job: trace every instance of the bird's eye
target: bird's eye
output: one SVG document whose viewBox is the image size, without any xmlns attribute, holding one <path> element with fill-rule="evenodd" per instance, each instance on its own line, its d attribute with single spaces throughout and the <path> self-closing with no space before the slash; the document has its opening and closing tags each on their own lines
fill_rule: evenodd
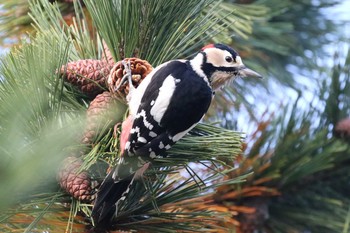
<svg viewBox="0 0 350 233">
<path fill-rule="evenodd" d="M 230 56 L 226 56 L 225 59 L 228 63 L 231 63 L 233 60 L 234 59 Z"/>
</svg>

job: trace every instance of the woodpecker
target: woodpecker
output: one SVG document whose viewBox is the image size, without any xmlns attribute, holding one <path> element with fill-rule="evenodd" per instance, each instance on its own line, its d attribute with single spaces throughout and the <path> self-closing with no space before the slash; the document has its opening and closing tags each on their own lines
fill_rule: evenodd
<svg viewBox="0 0 350 233">
<path fill-rule="evenodd" d="M 165 152 L 192 129 L 203 117 L 209 107 L 214 95 L 214 91 L 236 77 L 244 77 L 251 76 L 261 78 L 259 74 L 243 65 L 241 58 L 235 50 L 223 44 L 209 44 L 201 49 L 199 53 L 189 60 L 172 60 L 158 66 L 145 78 L 137 88 L 130 92 L 129 101 L 129 115 L 123 124 L 120 143 L 121 143 L 122 156 L 118 164 L 107 176 L 101 185 L 97 194 L 92 213 L 95 225 L 107 224 L 117 213 L 119 202 L 124 199 L 132 182 L 140 177 L 154 159 L 160 156 L 165 156 Z"/>
</svg>

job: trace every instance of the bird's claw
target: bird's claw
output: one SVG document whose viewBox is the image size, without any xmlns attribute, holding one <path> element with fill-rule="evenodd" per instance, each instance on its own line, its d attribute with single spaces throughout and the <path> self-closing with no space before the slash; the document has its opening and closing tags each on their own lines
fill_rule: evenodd
<svg viewBox="0 0 350 233">
<path fill-rule="evenodd" d="M 132 82 L 132 78 L 131 65 L 130 60 L 126 62 L 127 61 L 123 60 L 121 62 L 124 67 L 125 73 L 117 87 L 116 86 L 115 91 L 119 90 L 122 85 L 124 85 L 125 81 L 127 81 L 128 79 L 129 87 L 132 88 L 133 88 Z"/>
</svg>

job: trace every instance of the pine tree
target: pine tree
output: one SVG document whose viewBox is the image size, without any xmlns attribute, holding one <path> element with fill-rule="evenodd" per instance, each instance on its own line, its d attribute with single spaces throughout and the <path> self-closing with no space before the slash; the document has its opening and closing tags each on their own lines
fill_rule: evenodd
<svg viewBox="0 0 350 233">
<path fill-rule="evenodd" d="M 265 71 L 270 80 L 278 80 L 281 90 L 290 85 L 300 96 L 290 104 L 282 103 L 279 109 L 269 109 L 261 116 L 257 115 L 255 109 L 262 106 L 257 94 L 272 83 L 236 82 L 223 93 L 217 96 L 205 123 L 199 125 L 173 148 L 165 159 L 157 159 L 141 183 L 134 184 L 126 200 L 122 203 L 120 214 L 112 227 L 113 231 L 168 232 L 178 231 L 191 232 L 348 232 L 350 223 L 348 189 L 348 128 L 346 119 L 349 115 L 347 74 L 350 54 L 335 56 L 334 68 L 320 69 L 311 62 L 300 62 L 300 58 L 306 58 L 305 49 L 310 49 L 315 57 L 323 51 L 321 46 L 314 47 L 315 43 L 305 38 L 305 34 L 321 44 L 328 42 L 324 32 L 333 32 L 336 27 L 335 23 L 324 18 L 320 12 L 320 8 L 336 4 L 321 0 L 318 5 L 310 1 L 228 1 L 218 2 L 211 0 L 168 0 L 150 1 L 109 0 L 59 1 L 33 0 L 29 3 L 30 17 L 22 16 L 33 23 L 34 33 L 29 38 L 30 42 L 23 42 L 1 59 L 0 110 L 1 179 L 0 186 L 0 230 L 33 232 L 47 230 L 52 231 L 83 232 L 93 224 L 90 215 L 95 187 L 118 156 L 120 127 L 127 110 L 123 93 L 114 93 L 105 80 L 112 71 L 116 82 L 123 70 L 115 64 L 124 58 L 137 57 L 142 60 L 133 60 L 139 71 L 135 77 L 135 86 L 149 70 L 167 60 L 188 57 L 208 42 L 222 42 L 234 45 L 252 68 Z M 306 107 L 302 92 L 308 90 L 298 82 L 294 75 L 285 69 L 287 64 L 298 65 L 300 73 L 319 69 L 318 79 L 322 81 L 313 91 L 317 98 Z M 234 131 L 238 117 L 248 113 L 252 130 L 242 145 L 242 134 Z M 67 21 L 65 4 L 69 4 L 68 14 L 76 16 Z M 312 22 L 314 31 L 304 27 Z M 220 124 L 212 123 L 219 118 Z M 277 98 L 273 95 L 263 99 Z M 56 174 L 61 185 L 55 179 Z"/>
<path fill-rule="evenodd" d="M 119 153 L 119 136 L 120 126 L 126 112 L 125 93 L 114 93 L 114 88 L 108 88 L 107 76 L 115 77 L 115 83 L 123 70 L 118 69 L 118 61 L 130 57 L 139 57 L 146 60 L 131 59 L 133 75 L 139 75 L 138 83 L 142 80 L 152 68 L 145 60 L 155 66 L 167 60 L 188 55 L 204 44 L 198 39 L 206 31 L 208 39 L 213 32 L 212 25 L 215 18 L 212 10 L 204 15 L 204 9 L 212 9 L 211 1 L 165 1 L 161 2 L 149 1 L 105 1 L 101 2 L 89 1 L 84 2 L 96 26 L 96 31 L 90 31 L 87 19 L 81 4 L 75 1 L 74 6 L 77 16 L 73 24 L 69 25 L 64 21 L 58 6 L 43 0 L 30 2 L 31 14 L 35 23 L 36 35 L 30 38 L 30 43 L 24 44 L 2 59 L 2 74 L 4 78 L 2 85 L 3 116 L 1 137 L 4 141 L 2 150 L 10 155 L 3 163 L 14 163 L 19 169 L 29 164 L 17 164 L 12 161 L 15 152 L 12 144 L 22 143 L 25 148 L 19 151 L 18 158 L 27 157 L 34 163 L 36 157 L 45 158 L 48 162 L 36 164 L 36 171 L 45 170 L 47 175 L 42 177 L 38 174 L 28 172 L 25 181 L 31 188 L 15 181 L 24 175 L 20 172 L 12 178 L 11 168 L 6 169 L 9 176 L 4 178 L 11 184 L 9 192 L 22 194 L 10 201 L 18 203 L 2 213 L 2 229 L 24 229 L 28 231 L 47 228 L 57 231 L 67 230 L 74 231 L 80 227 L 89 228 L 93 223 L 90 216 L 95 185 L 106 175 L 107 169 L 114 164 Z M 120 213 L 113 229 L 153 231 L 157 230 L 186 229 L 198 230 L 214 228 L 213 224 L 222 218 L 213 211 L 190 211 L 176 204 L 188 198 L 203 196 L 221 183 L 241 182 L 244 176 L 227 181 L 219 181 L 228 170 L 223 168 L 224 160 L 231 161 L 240 151 L 241 134 L 215 125 L 203 124 L 197 127 L 180 143 L 170 151 L 167 159 L 157 159 L 143 181 L 133 186 L 128 197 L 120 207 Z M 199 177 L 188 164 L 195 161 L 213 169 L 204 177 Z M 176 20 L 173 14 L 163 15 L 163 6 L 176 12 Z M 26 114 L 17 113 L 13 106 L 27 106 L 23 110 Z M 52 152 L 52 159 L 41 153 L 36 148 Z M 15 130 L 22 133 L 13 137 L 4 136 Z M 187 171 L 190 177 L 180 178 L 180 170 Z M 52 178 L 57 171 L 61 189 L 56 185 L 57 181 Z M 10 205 L 8 197 L 2 206 Z M 61 159 L 64 163 L 54 170 Z M 132 21 L 128 20 L 131 14 L 134 17 Z M 18 222 L 24 216 L 24 223 Z M 146 40 L 155 37 L 156 41 Z M 4 197 L 10 194 L 4 191 Z M 138 18 L 145 20 L 139 23 Z M 24 125 L 13 123 L 18 121 Z M 70 208 L 63 208 L 67 204 Z M 204 23 L 202 27 L 197 26 Z"/>
</svg>

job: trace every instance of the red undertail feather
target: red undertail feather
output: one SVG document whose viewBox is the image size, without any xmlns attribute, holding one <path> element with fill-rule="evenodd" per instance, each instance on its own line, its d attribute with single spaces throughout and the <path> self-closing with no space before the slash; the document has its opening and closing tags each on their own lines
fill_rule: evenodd
<svg viewBox="0 0 350 233">
<path fill-rule="evenodd" d="M 133 123 L 133 118 L 130 114 L 124 121 L 122 124 L 122 131 L 120 137 L 120 149 L 121 153 L 123 153 L 125 148 L 125 145 L 128 140 Z"/>
</svg>

